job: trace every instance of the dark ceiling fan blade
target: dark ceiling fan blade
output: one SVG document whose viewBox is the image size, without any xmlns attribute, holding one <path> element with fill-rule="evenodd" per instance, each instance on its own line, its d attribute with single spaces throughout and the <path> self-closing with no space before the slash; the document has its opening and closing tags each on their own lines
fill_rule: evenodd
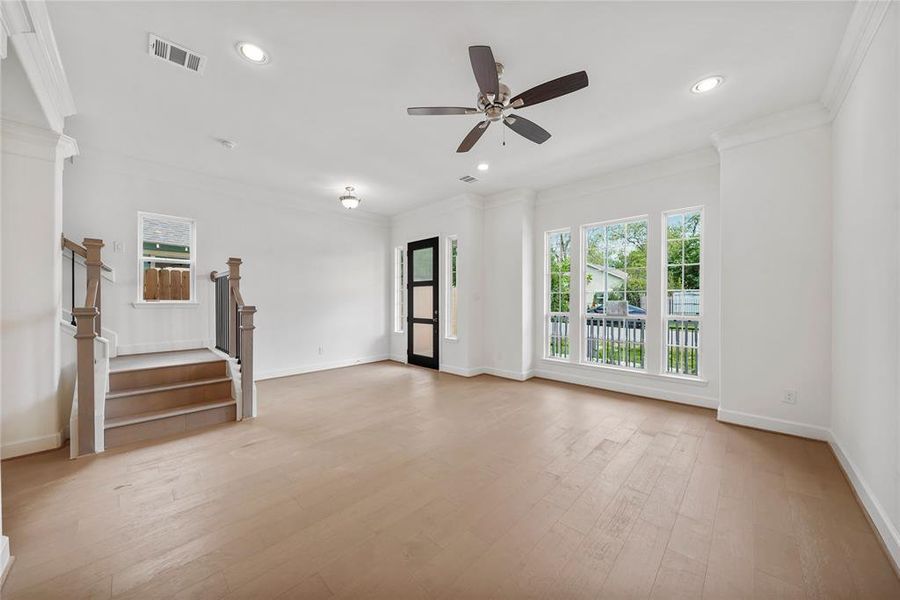
<svg viewBox="0 0 900 600">
<path fill-rule="evenodd" d="M 504 118 L 504 124 L 517 133 L 537 144 L 542 144 L 550 138 L 551 134 L 535 123 L 518 115 L 512 115 Z"/>
<path fill-rule="evenodd" d="M 476 108 L 456 107 L 411 107 L 406 109 L 409 115 L 417 116 L 434 115 L 454 115 L 475 114 L 479 112 Z"/>
<path fill-rule="evenodd" d="M 588 78 L 585 71 L 580 71 L 543 83 L 517 95 L 510 100 L 510 104 L 515 108 L 520 108 L 533 105 L 565 95 L 584 88 L 588 86 Z"/>
<path fill-rule="evenodd" d="M 477 83 L 482 94 L 487 95 L 492 95 L 496 98 L 499 93 L 499 81 L 496 64 L 493 54 L 489 46 L 470 46 L 469 49 L 470 60 Z"/>
<path fill-rule="evenodd" d="M 485 120 L 475 126 L 466 136 L 457 149 L 457 153 L 461 153 L 468 152 L 480 138 L 486 130 L 490 123 L 490 121 Z"/>
</svg>

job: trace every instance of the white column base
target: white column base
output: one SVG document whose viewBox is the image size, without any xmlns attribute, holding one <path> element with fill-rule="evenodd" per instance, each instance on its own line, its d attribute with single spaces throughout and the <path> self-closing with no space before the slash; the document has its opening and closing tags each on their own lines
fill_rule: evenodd
<svg viewBox="0 0 900 600">
<path fill-rule="evenodd" d="M 14 557 L 10 556 L 9 539 L 5 536 L 0 536 L 0 586 L 2 586 L 5 581 L 14 560 Z"/>
</svg>

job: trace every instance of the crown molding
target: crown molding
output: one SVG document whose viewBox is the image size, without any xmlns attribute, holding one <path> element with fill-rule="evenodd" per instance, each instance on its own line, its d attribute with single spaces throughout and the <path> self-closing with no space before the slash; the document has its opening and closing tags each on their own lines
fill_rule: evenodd
<svg viewBox="0 0 900 600">
<path fill-rule="evenodd" d="M 399 213 L 391 216 L 391 222 L 396 223 L 401 222 L 407 219 L 414 218 L 424 215 L 436 215 L 459 210 L 466 208 L 473 208 L 479 210 L 484 209 L 484 197 L 473 193 L 464 193 L 434 202 Z"/>
<path fill-rule="evenodd" d="M 821 97 L 821 102 L 828 110 L 832 119 L 837 115 L 850 89 L 858 71 L 892 3 L 891 0 L 858 0 L 855 5 Z"/>
<path fill-rule="evenodd" d="M 214 175 L 173 165 L 103 150 L 88 143 L 76 146 L 80 157 L 73 168 L 123 174 L 146 181 L 198 190 L 240 200 L 250 198 L 270 206 L 335 218 L 342 221 L 386 227 L 390 225 L 389 217 L 362 209 L 348 210 L 341 207 L 337 201 L 337 194 L 328 193 L 326 198 L 320 193 L 303 192 Z"/>
<path fill-rule="evenodd" d="M 825 106 L 816 102 L 731 126 L 713 133 L 712 140 L 719 152 L 737 147 L 762 141 L 772 138 L 802 131 L 824 125 L 832 120 L 831 114 Z"/>
<path fill-rule="evenodd" d="M 711 146 L 706 147 L 660 159 L 602 173 L 597 176 L 543 190 L 537 193 L 536 204 L 541 205 L 564 201 L 591 197 L 601 192 L 643 183 L 719 165 L 719 155 Z"/>
<path fill-rule="evenodd" d="M 490 210 L 513 205 L 518 205 L 527 209 L 534 207 L 537 195 L 535 191 L 527 188 L 517 188 L 495 194 L 484 199 L 484 210 Z"/>
<path fill-rule="evenodd" d="M 0 28 L 12 44 L 27 75 L 36 96 L 51 128 L 58 133 L 62 133 L 65 117 L 75 114 L 74 100 L 64 70 L 45 2 L 41 0 L 1 0 L 0 5 Z"/>
<path fill-rule="evenodd" d="M 0 135 L 2 135 L 2 152 L 6 154 L 13 154 L 53 162 L 74 156 L 79 153 L 78 146 L 75 139 L 48 129 L 7 119 L 0 119 Z"/>
</svg>

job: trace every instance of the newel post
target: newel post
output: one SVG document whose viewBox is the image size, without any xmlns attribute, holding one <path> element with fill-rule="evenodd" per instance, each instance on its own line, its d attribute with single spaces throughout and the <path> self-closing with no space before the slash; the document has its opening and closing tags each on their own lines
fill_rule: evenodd
<svg viewBox="0 0 900 600">
<path fill-rule="evenodd" d="M 95 392 L 94 369 L 94 342 L 99 319 L 99 310 L 95 307 L 77 307 L 72 310 L 76 321 L 77 382 L 78 404 L 78 456 L 95 453 Z"/>
<path fill-rule="evenodd" d="M 254 382 L 253 369 L 253 339 L 255 306 L 243 306 L 240 310 L 241 375 L 242 409 L 242 418 L 249 418 L 253 416 L 253 386 Z"/>
<path fill-rule="evenodd" d="M 237 336 L 237 301 L 235 291 L 240 289 L 240 266 L 242 262 L 241 258 L 230 257 L 227 262 L 229 270 L 228 278 L 229 282 L 228 341 L 228 355 L 233 358 L 237 356 L 238 345 L 240 342 Z"/>
<path fill-rule="evenodd" d="M 100 311 L 102 310 L 101 305 L 101 291 L 102 285 L 100 285 L 102 263 L 101 254 L 101 250 L 104 245 L 103 240 L 92 238 L 84 238 L 83 243 L 86 250 L 86 257 L 85 259 L 87 283 L 93 280 L 98 281 L 96 300 L 95 305 L 98 311 L 95 321 L 95 330 L 97 335 L 102 336 L 102 327 Z"/>
</svg>

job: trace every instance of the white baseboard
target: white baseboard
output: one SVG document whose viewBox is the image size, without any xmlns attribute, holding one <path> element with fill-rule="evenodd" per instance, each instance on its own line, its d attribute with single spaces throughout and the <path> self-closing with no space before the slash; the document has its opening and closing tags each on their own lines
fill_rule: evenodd
<svg viewBox="0 0 900 600">
<path fill-rule="evenodd" d="M 43 451 L 56 449 L 61 447 L 64 440 L 62 431 L 61 432 L 45 435 L 18 441 L 10 442 L 5 441 L 0 449 L 0 458 L 7 459 Z"/>
<path fill-rule="evenodd" d="M 533 375 L 540 378 L 568 383 L 650 398 L 705 408 L 718 409 L 718 402 L 714 399 L 689 393 L 677 392 L 639 385 L 608 381 L 600 381 L 596 379 L 569 373 L 565 373 L 538 368 L 534 370 Z"/>
<path fill-rule="evenodd" d="M 829 441 L 831 437 L 830 429 L 824 427 L 786 420 L 719 408 L 717 417 L 719 421 L 739 425 L 823 441 Z"/>
<path fill-rule="evenodd" d="M 13 563 L 14 559 L 10 554 L 9 540 L 8 537 L 0 535 L 0 588 L 5 582 L 6 578 Z"/>
<path fill-rule="evenodd" d="M 181 340 L 135 344 L 118 345 L 117 350 L 117 355 L 142 354 L 149 353 L 208 348 L 211 344 L 210 340 L 204 339 L 191 339 L 187 340 Z"/>
<path fill-rule="evenodd" d="M 900 533 L 891 521 L 885 509 L 874 495 L 858 469 L 851 459 L 845 454 L 838 440 L 830 433 L 828 441 L 831 447 L 853 488 L 856 495 L 868 515 L 870 520 L 879 534 L 893 564 L 896 573 L 900 573 Z"/>
<path fill-rule="evenodd" d="M 530 370 L 522 372 L 517 372 L 506 370 L 491 368 L 483 368 L 482 373 L 494 376 L 519 381 L 525 381 L 533 377 L 534 377 L 534 371 Z"/>
<path fill-rule="evenodd" d="M 480 368 L 473 368 L 461 367 L 445 364 L 440 364 L 439 369 L 442 372 L 450 373 L 451 374 L 466 377 L 473 377 L 484 373 L 484 369 Z"/>
<path fill-rule="evenodd" d="M 255 381 L 264 380 L 333 369 L 369 363 L 382 361 L 391 359 L 389 355 L 385 354 L 343 360 L 319 363 L 315 363 L 287 369 L 265 371 L 255 374 Z"/>
</svg>

